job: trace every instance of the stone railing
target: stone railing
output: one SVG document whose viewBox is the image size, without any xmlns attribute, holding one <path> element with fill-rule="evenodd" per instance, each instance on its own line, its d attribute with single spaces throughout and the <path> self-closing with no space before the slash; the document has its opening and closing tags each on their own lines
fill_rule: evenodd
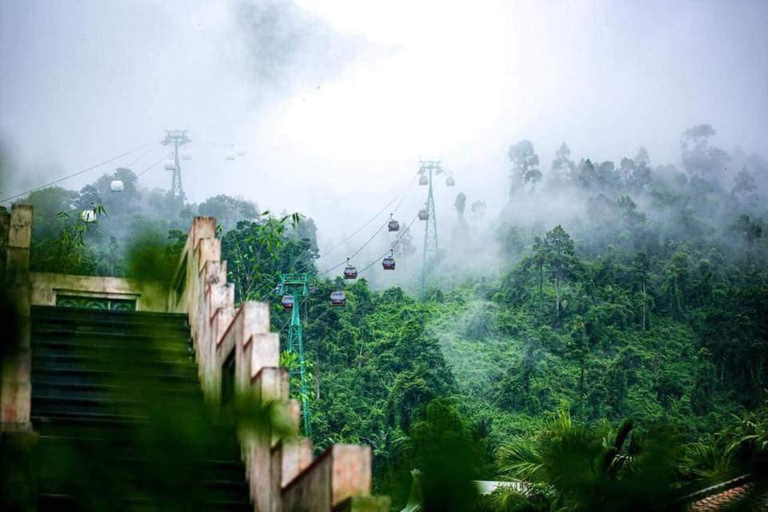
<svg viewBox="0 0 768 512">
<path fill-rule="evenodd" d="M 266 303 L 246 302 L 235 309 L 233 286 L 227 282 L 227 265 L 221 258 L 221 241 L 216 238 L 216 221 L 210 217 L 196 217 L 190 230 L 168 297 L 167 310 L 188 314 L 192 337 L 194 341 L 202 387 L 209 402 L 218 403 L 222 400 L 222 383 L 228 378 L 233 380 L 236 394 L 253 396 L 262 404 L 270 402 L 283 405 L 278 410 L 286 411 L 292 432 L 298 432 L 299 403 L 288 399 L 288 372 L 279 366 L 280 342 L 278 334 L 270 332 L 269 307 Z M 312 441 L 294 435 L 279 440 L 268 428 L 240 435 L 255 512 L 353 510 L 388 511 L 388 498 L 370 498 L 371 478 L 371 450 L 369 446 L 341 445 L 331 447 L 313 461 Z"/>
</svg>

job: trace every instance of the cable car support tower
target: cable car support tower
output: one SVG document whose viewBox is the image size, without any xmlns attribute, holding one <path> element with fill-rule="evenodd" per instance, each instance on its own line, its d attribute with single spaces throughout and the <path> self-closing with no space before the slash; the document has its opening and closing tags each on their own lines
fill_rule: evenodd
<svg viewBox="0 0 768 512">
<path fill-rule="evenodd" d="M 435 209 L 435 202 L 433 194 L 433 177 L 444 172 L 439 161 L 421 161 L 419 173 L 420 177 L 420 184 L 425 177 L 428 181 L 428 193 L 425 208 L 427 214 L 424 238 L 421 293 L 422 301 L 425 297 L 426 289 L 426 279 L 428 271 L 428 266 L 439 264 L 439 250 Z"/>
<path fill-rule="evenodd" d="M 164 145 L 174 144 L 174 167 L 172 171 L 172 175 L 171 198 L 175 214 L 180 213 L 183 208 L 184 202 L 184 195 L 182 187 L 181 173 L 179 153 L 179 147 L 192 141 L 186 136 L 187 130 L 166 130 L 166 136 L 162 143 Z"/>
<path fill-rule="evenodd" d="M 310 291 L 309 287 L 310 275 L 306 273 L 280 274 L 279 295 L 288 295 L 293 297 L 292 313 L 289 331 L 287 353 L 297 353 L 299 363 L 300 381 L 299 397 L 301 404 L 305 436 L 311 436 L 311 432 L 308 387 L 306 372 L 306 363 L 303 342 L 303 332 L 300 314 L 301 307 Z"/>
</svg>

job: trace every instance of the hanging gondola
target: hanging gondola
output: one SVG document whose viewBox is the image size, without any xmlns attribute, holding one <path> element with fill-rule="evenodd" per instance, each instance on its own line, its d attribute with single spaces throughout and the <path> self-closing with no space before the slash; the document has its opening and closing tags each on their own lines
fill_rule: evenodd
<svg viewBox="0 0 768 512">
<path fill-rule="evenodd" d="M 345 306 L 346 300 L 345 293 L 342 291 L 333 291 L 330 296 L 331 304 L 333 306 Z"/>
<path fill-rule="evenodd" d="M 419 179 L 419 185 L 421 186 L 425 186 L 429 184 L 429 180 L 426 176 L 422 175 Z"/>
<path fill-rule="evenodd" d="M 227 161 L 231 161 L 235 160 L 236 154 L 234 151 L 229 151 L 225 153 L 225 158 Z"/>
<path fill-rule="evenodd" d="M 391 250 L 389 255 L 385 257 L 382 261 L 382 265 L 384 270 L 395 270 L 395 261 L 393 255 L 393 251 Z"/>
<path fill-rule="evenodd" d="M 124 189 L 124 182 L 118 178 L 117 173 L 112 181 L 111 180 L 110 186 L 110 190 L 113 192 L 122 192 Z"/>
<path fill-rule="evenodd" d="M 166 170 L 174 170 L 177 168 L 176 167 L 174 159 L 166 159 L 164 165 Z"/>
<path fill-rule="evenodd" d="M 97 216 L 96 212 L 92 209 L 86 209 L 88 210 L 83 210 L 80 215 L 81 220 L 86 223 L 92 223 L 96 222 L 97 218 Z"/>
<path fill-rule="evenodd" d="M 184 151 L 181 153 L 181 157 L 183 160 L 187 160 L 187 161 L 192 159 L 192 154 L 188 151 Z"/>
<path fill-rule="evenodd" d="M 388 231 L 391 232 L 395 232 L 399 231 L 399 222 L 392 217 L 393 214 L 390 214 L 390 219 L 388 223 Z"/>
<path fill-rule="evenodd" d="M 446 179 L 446 186 L 455 186 L 455 181 L 453 177 L 452 176 L 448 176 Z"/>
<path fill-rule="evenodd" d="M 419 220 L 426 221 L 429 219 L 429 214 L 428 210 L 425 208 L 418 212 L 418 216 Z"/>
<path fill-rule="evenodd" d="M 358 275 L 357 268 L 350 264 L 349 259 L 348 257 L 347 259 L 347 264 L 343 272 L 343 275 L 345 279 L 356 279 Z"/>
<path fill-rule="evenodd" d="M 293 310 L 295 300 L 293 295 L 284 295 L 281 300 L 281 304 L 284 311 L 289 311 Z"/>
</svg>

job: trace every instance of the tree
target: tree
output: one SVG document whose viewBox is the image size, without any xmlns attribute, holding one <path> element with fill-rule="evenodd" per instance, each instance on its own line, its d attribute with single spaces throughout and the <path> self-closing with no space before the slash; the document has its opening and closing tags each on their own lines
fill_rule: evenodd
<svg viewBox="0 0 768 512">
<path fill-rule="evenodd" d="M 734 181 L 734 185 L 731 193 L 737 200 L 748 203 L 757 201 L 757 187 L 756 182 L 752 174 L 744 166 L 736 175 Z"/>
<path fill-rule="evenodd" d="M 475 221 L 480 221 L 484 216 L 486 212 L 486 202 L 478 200 L 473 202 L 470 208 L 471 215 Z"/>
<path fill-rule="evenodd" d="M 647 443 L 641 444 L 634 433 L 634 422 L 627 418 L 616 429 L 604 424 L 597 427 L 588 427 L 573 421 L 569 413 L 562 411 L 532 438 L 518 437 L 505 443 L 499 450 L 501 471 L 508 477 L 525 482 L 549 485 L 556 493 L 552 510 L 593 511 L 614 512 L 636 510 L 651 510 L 670 495 L 674 485 L 675 451 L 671 442 L 662 436 L 646 437 Z"/>
<path fill-rule="evenodd" d="M 650 158 L 646 149 L 641 147 L 638 152 L 634 160 L 635 164 L 633 171 L 627 185 L 630 191 L 637 193 L 645 190 L 652 182 L 650 162 Z"/>
<path fill-rule="evenodd" d="M 595 188 L 599 180 L 597 172 L 594 165 L 589 158 L 581 161 L 578 167 L 577 174 L 577 178 L 579 183 L 583 188 L 588 189 Z"/>
<path fill-rule="evenodd" d="M 573 179 L 576 167 L 574 162 L 570 158 L 571 151 L 567 144 L 563 142 L 556 152 L 554 159 L 551 166 L 551 174 L 552 180 L 555 184 L 560 185 L 570 183 Z"/>
<path fill-rule="evenodd" d="M 87 185 L 81 189 L 75 201 L 75 207 L 82 210 L 89 210 L 99 205 L 102 205 L 102 199 L 99 193 L 95 187 L 91 185 Z"/>
<path fill-rule="evenodd" d="M 710 139 L 716 133 L 711 125 L 704 124 L 689 128 L 681 135 L 681 145 L 683 168 L 691 175 L 697 175 L 708 178 L 716 178 L 720 176 L 730 157 L 725 151 L 710 144 Z"/>
<path fill-rule="evenodd" d="M 466 197 L 464 193 L 458 193 L 455 199 L 454 205 L 457 212 L 458 219 L 463 219 L 464 212 L 466 203 Z"/>
<path fill-rule="evenodd" d="M 517 257 L 522 251 L 524 247 L 523 234 L 520 227 L 504 223 L 497 229 L 496 237 L 502 257 L 509 261 L 514 257 Z"/>
<path fill-rule="evenodd" d="M 647 255 L 643 252 L 638 252 L 633 259 L 632 269 L 634 281 L 640 286 L 642 296 L 641 303 L 642 331 L 646 330 L 647 287 L 650 273 L 650 261 Z"/>
<path fill-rule="evenodd" d="M 555 281 L 556 289 L 556 306 L 557 316 L 559 319 L 561 306 L 561 300 L 560 283 L 571 276 L 576 266 L 577 262 L 575 255 L 574 243 L 570 236 L 559 224 L 552 230 L 546 233 L 544 243 L 546 247 L 546 257 L 550 272 Z"/>
<path fill-rule="evenodd" d="M 522 140 L 516 144 L 509 146 L 508 155 L 513 164 L 513 168 L 511 172 L 511 178 L 510 195 L 514 194 L 518 187 L 518 183 L 532 186 L 542 180 L 542 174 L 538 168 L 539 162 L 539 156 L 535 153 L 533 144 L 527 140 Z"/>
<path fill-rule="evenodd" d="M 222 194 L 209 198 L 198 206 L 198 212 L 202 215 L 214 216 L 226 232 L 235 227 L 236 223 L 241 220 L 254 221 L 259 218 L 259 213 L 256 205 L 251 201 L 246 200 L 242 198 Z"/>
<path fill-rule="evenodd" d="M 732 226 L 732 230 L 739 234 L 745 249 L 745 265 L 748 269 L 753 261 L 753 257 L 755 250 L 755 244 L 758 239 L 762 238 L 763 227 L 763 223 L 761 219 L 756 220 L 752 220 L 749 215 L 741 214 L 736 223 Z"/>
</svg>

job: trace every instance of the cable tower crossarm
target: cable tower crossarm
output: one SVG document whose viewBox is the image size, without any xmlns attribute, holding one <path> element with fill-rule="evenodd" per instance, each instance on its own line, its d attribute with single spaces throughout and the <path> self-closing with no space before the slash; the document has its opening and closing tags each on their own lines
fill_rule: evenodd
<svg viewBox="0 0 768 512">
<path fill-rule="evenodd" d="M 57 184 L 85 173 L 112 162 L 137 151 L 153 143 L 149 142 L 143 144 L 123 153 L 100 162 L 91 166 L 45 184 L 34 188 L 8 197 L 0 200 L 0 203 L 4 203 Z"/>
</svg>

